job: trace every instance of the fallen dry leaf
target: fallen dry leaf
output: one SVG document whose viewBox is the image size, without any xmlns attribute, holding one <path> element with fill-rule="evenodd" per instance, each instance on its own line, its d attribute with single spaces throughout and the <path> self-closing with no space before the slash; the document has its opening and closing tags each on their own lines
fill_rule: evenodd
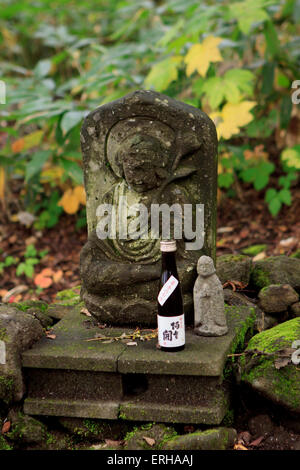
<svg viewBox="0 0 300 470">
<path fill-rule="evenodd" d="M 52 330 L 48 330 L 50 331 L 46 331 L 46 337 L 50 339 L 55 339 L 56 337 L 56 336 L 53 332 L 52 334 Z"/>
<path fill-rule="evenodd" d="M 127 346 L 137 346 L 137 343 L 135 342 L 127 342 L 127 344 L 126 342 Z"/>
<path fill-rule="evenodd" d="M 248 450 L 246 447 L 241 444 L 238 443 L 234 445 L 234 450 Z"/>
<path fill-rule="evenodd" d="M 80 312 L 81 313 L 86 315 L 87 316 L 91 317 L 92 316 L 89 311 L 85 308 L 82 308 Z"/>
<path fill-rule="evenodd" d="M 43 271 L 35 276 L 34 281 L 35 285 L 41 288 L 48 288 L 53 282 L 53 280 L 44 273 L 45 270 L 43 270 Z"/>
<path fill-rule="evenodd" d="M 249 446 L 254 447 L 255 447 L 259 446 L 262 441 L 264 438 L 264 436 L 260 436 L 260 437 L 256 439 L 249 444 Z"/>
<path fill-rule="evenodd" d="M 255 256 L 254 256 L 252 261 L 255 262 L 263 259 L 266 258 L 266 254 L 264 251 L 260 253 Z"/>
<path fill-rule="evenodd" d="M 105 443 L 109 446 L 116 447 L 120 446 L 122 443 L 122 441 L 117 441 L 106 439 L 105 438 Z"/>
<path fill-rule="evenodd" d="M 155 443 L 155 439 L 145 436 L 143 436 L 143 438 L 147 443 L 149 445 L 152 447 Z"/>
<path fill-rule="evenodd" d="M 53 273 L 53 279 L 55 283 L 56 283 L 60 281 L 63 275 L 63 271 L 62 270 L 58 270 L 58 271 Z"/>
<path fill-rule="evenodd" d="M 280 358 L 276 358 L 274 362 L 274 365 L 276 369 L 280 369 L 288 365 L 291 361 L 291 357 L 278 357 Z"/>
<path fill-rule="evenodd" d="M 1 289 L 0 291 L 0 295 L 2 299 L 4 298 L 8 291 L 4 289 Z"/>
<path fill-rule="evenodd" d="M 11 426 L 11 422 L 9 421 L 5 421 L 2 427 L 1 433 L 3 434 L 9 431 Z"/>
<path fill-rule="evenodd" d="M 52 334 L 46 335 L 47 337 L 47 338 L 51 339 L 55 339 L 56 337 L 56 335 Z"/>
</svg>

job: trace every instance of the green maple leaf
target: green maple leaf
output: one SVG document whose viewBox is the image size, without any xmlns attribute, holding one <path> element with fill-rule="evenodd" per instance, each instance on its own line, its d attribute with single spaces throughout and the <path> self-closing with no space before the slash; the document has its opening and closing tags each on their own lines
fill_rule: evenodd
<svg viewBox="0 0 300 470">
<path fill-rule="evenodd" d="M 239 69 L 231 69 L 226 72 L 223 77 L 210 77 L 205 83 L 202 88 L 202 92 L 206 93 L 210 105 L 212 109 L 217 109 L 221 103 L 225 100 L 230 103 L 237 103 L 242 99 L 242 95 L 245 94 L 252 96 L 253 94 L 253 85 L 254 77 L 253 73 L 247 70 Z"/>
<path fill-rule="evenodd" d="M 154 65 L 151 69 L 145 80 L 144 84 L 146 88 L 150 88 L 154 89 L 159 92 L 166 90 L 172 81 L 177 80 L 178 76 L 178 68 L 183 58 L 175 56 L 176 57 L 170 57 Z"/>
<path fill-rule="evenodd" d="M 254 23 L 262 22 L 270 19 L 268 14 L 263 7 L 267 5 L 269 2 L 265 0 L 244 0 L 246 1 L 232 3 L 229 7 L 229 17 L 237 20 L 240 29 L 244 34 L 248 34 L 250 32 L 251 28 Z"/>
</svg>

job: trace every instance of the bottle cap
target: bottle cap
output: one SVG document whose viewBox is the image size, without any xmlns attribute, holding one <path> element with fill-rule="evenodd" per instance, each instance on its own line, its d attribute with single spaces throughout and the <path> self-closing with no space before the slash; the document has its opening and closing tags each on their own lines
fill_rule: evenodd
<svg viewBox="0 0 300 470">
<path fill-rule="evenodd" d="M 164 252 L 169 252 L 176 251 L 176 240 L 162 240 L 160 243 L 160 250 Z"/>
</svg>

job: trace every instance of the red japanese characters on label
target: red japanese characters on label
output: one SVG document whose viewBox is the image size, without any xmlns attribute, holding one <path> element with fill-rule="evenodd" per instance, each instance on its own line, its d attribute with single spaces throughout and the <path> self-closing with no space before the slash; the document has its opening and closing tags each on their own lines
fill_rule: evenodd
<svg viewBox="0 0 300 470">
<path fill-rule="evenodd" d="M 173 292 L 177 286 L 179 282 L 176 278 L 172 275 L 164 285 L 160 291 L 158 297 L 158 301 L 161 306 L 163 305 Z"/>
</svg>

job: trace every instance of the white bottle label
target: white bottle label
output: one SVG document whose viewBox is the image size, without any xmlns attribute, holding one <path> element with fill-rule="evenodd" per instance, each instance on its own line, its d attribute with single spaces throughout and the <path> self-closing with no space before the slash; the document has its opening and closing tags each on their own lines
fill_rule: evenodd
<svg viewBox="0 0 300 470">
<path fill-rule="evenodd" d="M 157 315 L 158 327 L 158 342 L 160 346 L 165 347 L 176 347 L 181 346 L 185 344 L 185 331 L 184 314 L 178 316 L 164 317 L 164 316 Z"/>
<path fill-rule="evenodd" d="M 169 279 L 167 281 L 163 286 L 160 291 L 158 297 L 158 301 L 161 306 L 163 305 L 173 292 L 177 286 L 179 282 L 172 274 Z"/>
</svg>

